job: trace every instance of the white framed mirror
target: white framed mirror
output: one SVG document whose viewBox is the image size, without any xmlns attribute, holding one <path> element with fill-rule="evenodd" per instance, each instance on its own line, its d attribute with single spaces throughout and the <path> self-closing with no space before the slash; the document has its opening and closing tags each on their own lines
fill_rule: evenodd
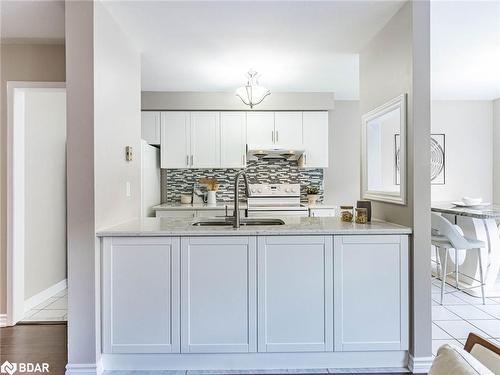
<svg viewBox="0 0 500 375">
<path fill-rule="evenodd" d="M 406 141 L 406 94 L 402 94 L 362 116 L 362 153 L 361 157 L 362 165 L 362 198 L 372 200 L 388 202 L 402 205 L 406 205 L 406 162 L 407 158 Z"/>
</svg>

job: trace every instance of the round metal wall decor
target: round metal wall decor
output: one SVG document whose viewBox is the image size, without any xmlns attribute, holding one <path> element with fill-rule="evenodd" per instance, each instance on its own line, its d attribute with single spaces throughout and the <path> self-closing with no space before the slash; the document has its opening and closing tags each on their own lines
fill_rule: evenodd
<svg viewBox="0 0 500 375">
<path fill-rule="evenodd" d="M 441 146 L 435 139 L 431 137 L 431 181 L 435 180 L 442 172 L 444 168 L 445 156 L 443 148 Z"/>
</svg>

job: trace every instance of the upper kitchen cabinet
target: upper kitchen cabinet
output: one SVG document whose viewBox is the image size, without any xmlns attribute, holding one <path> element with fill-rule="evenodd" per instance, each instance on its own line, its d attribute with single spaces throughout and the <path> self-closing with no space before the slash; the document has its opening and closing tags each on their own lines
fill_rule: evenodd
<svg viewBox="0 0 500 375">
<path fill-rule="evenodd" d="M 190 167 L 195 168 L 216 168 L 220 167 L 221 156 L 220 149 L 220 112 L 191 112 L 190 121 L 190 142 L 191 148 L 190 163 Z"/>
<path fill-rule="evenodd" d="M 302 112 L 276 112 L 275 115 L 274 142 L 275 146 L 279 147 L 295 149 L 299 149 L 303 147 L 303 135 Z"/>
<path fill-rule="evenodd" d="M 190 134 L 190 112 L 161 112 L 161 168 L 189 168 L 191 161 Z"/>
<path fill-rule="evenodd" d="M 327 168 L 329 163 L 328 152 L 328 112 L 303 112 L 303 141 L 305 152 L 303 156 L 303 166 L 307 168 Z"/>
<path fill-rule="evenodd" d="M 149 144 L 154 145 L 160 145 L 161 139 L 160 138 L 161 130 L 160 132 L 161 125 L 160 116 L 160 112 L 156 111 L 141 111 L 141 138 Z"/>
<path fill-rule="evenodd" d="M 246 114 L 243 112 L 221 112 L 220 116 L 221 146 L 221 168 L 244 168 L 246 164 Z"/>
<path fill-rule="evenodd" d="M 274 145 L 275 141 L 274 127 L 275 119 L 275 112 L 247 112 L 247 144 L 251 145 L 262 146 L 270 146 Z"/>
</svg>

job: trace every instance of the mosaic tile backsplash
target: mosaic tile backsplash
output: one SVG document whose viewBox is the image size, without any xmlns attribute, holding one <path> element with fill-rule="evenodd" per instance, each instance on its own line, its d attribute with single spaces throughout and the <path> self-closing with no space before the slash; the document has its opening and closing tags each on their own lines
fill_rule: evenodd
<svg viewBox="0 0 500 375">
<path fill-rule="evenodd" d="M 222 201 L 233 201 L 233 193 L 234 177 L 240 169 L 161 169 L 161 185 L 162 203 L 180 203 L 180 194 L 191 194 L 193 189 L 193 184 L 201 178 L 208 177 L 214 177 L 219 181 L 220 185 L 217 195 L 217 200 Z M 315 185 L 320 187 L 319 201 L 323 201 L 323 169 L 300 169 L 296 161 L 289 161 L 282 159 L 267 159 L 269 160 L 251 161 L 247 162 L 247 176 L 250 183 L 301 183 L 301 201 L 307 201 L 306 194 L 306 188 L 310 185 Z"/>
</svg>

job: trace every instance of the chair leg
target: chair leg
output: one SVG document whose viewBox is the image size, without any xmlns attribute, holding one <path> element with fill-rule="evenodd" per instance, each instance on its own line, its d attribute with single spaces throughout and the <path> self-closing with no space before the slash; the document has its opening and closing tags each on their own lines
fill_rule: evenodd
<svg viewBox="0 0 500 375">
<path fill-rule="evenodd" d="M 455 285 L 457 290 L 461 290 L 459 288 L 459 274 L 458 257 L 458 249 L 455 249 Z"/>
<path fill-rule="evenodd" d="M 448 253 L 448 249 L 444 249 L 445 253 L 445 257 L 444 261 L 442 265 L 442 275 L 441 294 L 441 305 L 443 305 L 444 298 L 445 284 L 446 284 L 447 272 Z"/>
<path fill-rule="evenodd" d="M 438 247 L 436 246 L 434 246 L 435 250 L 436 262 L 437 266 L 436 271 L 438 280 L 440 277 L 440 270 L 441 266 L 440 265 L 439 254 Z"/>
<path fill-rule="evenodd" d="M 485 300 L 484 285 L 483 270 L 481 253 L 481 249 L 479 247 L 478 249 L 478 255 L 480 275 L 481 289 L 483 305 L 485 305 Z"/>
</svg>

